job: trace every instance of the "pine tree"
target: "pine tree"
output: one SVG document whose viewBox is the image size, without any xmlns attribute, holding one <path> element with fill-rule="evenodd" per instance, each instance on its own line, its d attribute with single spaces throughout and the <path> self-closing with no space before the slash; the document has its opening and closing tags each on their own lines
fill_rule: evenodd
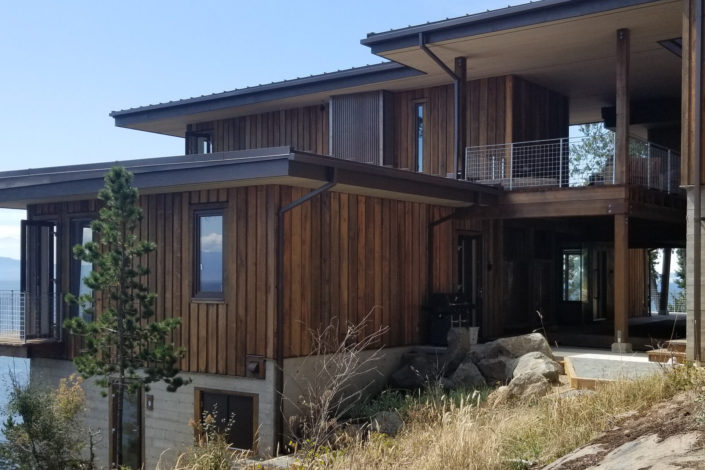
<svg viewBox="0 0 705 470">
<path fill-rule="evenodd" d="M 74 360 L 77 370 L 84 378 L 97 377 L 96 383 L 107 390 L 113 390 L 115 394 L 116 411 L 114 431 L 115 466 L 123 463 L 123 406 L 125 393 L 135 393 L 142 388 L 148 390 L 151 383 L 165 381 L 168 391 L 174 391 L 187 382 L 179 374 L 178 364 L 185 351 L 167 340 L 172 330 L 180 325 L 180 319 L 170 318 L 159 321 L 152 321 L 156 296 L 142 283 L 150 271 L 139 263 L 147 254 L 156 250 L 156 244 L 139 240 L 137 234 L 142 212 L 138 205 L 138 190 L 132 186 L 133 175 L 122 167 L 113 167 L 105 177 L 105 186 L 97 196 L 104 204 L 97 219 L 90 223 L 97 240 L 73 247 L 74 258 L 93 264 L 92 272 L 84 279 L 85 285 L 93 291 L 78 298 L 70 294 L 65 297 L 67 302 L 81 305 L 82 310 L 96 319 L 90 323 L 79 317 L 69 318 L 63 323 L 70 333 L 84 337 L 83 347 Z M 97 310 L 93 300 L 97 298 L 103 300 Z"/>
</svg>

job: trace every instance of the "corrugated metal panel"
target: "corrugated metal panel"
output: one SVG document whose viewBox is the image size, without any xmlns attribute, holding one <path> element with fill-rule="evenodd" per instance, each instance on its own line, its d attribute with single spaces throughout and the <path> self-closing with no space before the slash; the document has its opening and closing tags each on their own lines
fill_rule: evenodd
<svg viewBox="0 0 705 470">
<path fill-rule="evenodd" d="M 384 103 L 390 103 L 387 92 L 377 91 L 375 92 L 335 96 L 331 97 L 330 114 L 330 143 L 331 153 L 334 157 L 377 165 L 383 164 L 385 152 L 391 154 L 390 144 L 393 140 L 384 136 L 391 130 L 389 118 L 385 119 L 385 111 L 389 112 L 392 108 Z"/>
</svg>

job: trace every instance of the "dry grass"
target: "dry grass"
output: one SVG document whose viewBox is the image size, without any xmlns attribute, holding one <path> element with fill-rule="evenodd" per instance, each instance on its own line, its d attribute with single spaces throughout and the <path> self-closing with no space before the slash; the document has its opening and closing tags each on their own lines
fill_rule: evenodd
<svg viewBox="0 0 705 470">
<path fill-rule="evenodd" d="M 705 375 L 701 369 L 684 367 L 677 370 L 632 381 L 620 382 L 602 386 L 595 394 L 580 395 L 568 398 L 548 397 L 531 404 L 519 404 L 496 408 L 465 403 L 448 407 L 430 403 L 409 411 L 405 428 L 395 439 L 375 434 L 367 440 L 354 443 L 344 451 L 342 456 L 328 461 L 327 468 L 344 469 L 369 468 L 381 469 L 402 468 L 427 469 L 493 469 L 524 468 L 549 462 L 588 442 L 602 431 L 611 427 L 619 415 L 634 410 L 642 410 L 683 390 L 701 387 L 705 382 Z"/>
</svg>

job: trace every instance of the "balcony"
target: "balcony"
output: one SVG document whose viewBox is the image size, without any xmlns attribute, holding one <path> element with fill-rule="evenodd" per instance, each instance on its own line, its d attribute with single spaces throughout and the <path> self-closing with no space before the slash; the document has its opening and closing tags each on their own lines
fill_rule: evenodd
<svg viewBox="0 0 705 470">
<path fill-rule="evenodd" d="M 502 187 L 506 190 L 561 188 L 615 184 L 615 153 L 614 136 L 612 133 L 607 139 L 599 141 L 585 137 L 565 138 L 470 147 L 466 148 L 466 179 L 477 183 Z M 629 184 L 670 193 L 680 193 L 680 154 L 675 151 L 632 136 L 629 146 Z"/>
<path fill-rule="evenodd" d="M 53 294 L 32 295 L 28 293 L 19 291 L 0 291 L 0 344 L 11 345 L 21 345 L 49 341 L 61 341 L 60 323 L 61 319 L 61 305 L 60 296 Z"/>
</svg>

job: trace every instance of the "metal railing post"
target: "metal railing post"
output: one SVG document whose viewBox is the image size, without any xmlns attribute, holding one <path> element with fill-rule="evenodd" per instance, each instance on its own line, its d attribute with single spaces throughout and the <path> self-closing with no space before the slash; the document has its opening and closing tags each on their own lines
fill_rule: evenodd
<svg viewBox="0 0 705 470">
<path fill-rule="evenodd" d="M 616 154 L 617 150 L 616 145 L 616 141 L 613 147 L 612 164 L 612 184 L 614 185 L 616 181 L 616 166 L 615 168 L 616 162 Z"/>
<path fill-rule="evenodd" d="M 650 174 L 651 172 L 651 143 L 647 141 L 647 188 L 651 188 Z"/>
<path fill-rule="evenodd" d="M 562 187 L 562 168 L 563 152 L 564 138 L 560 138 L 559 141 L 559 170 L 558 187 Z"/>
<path fill-rule="evenodd" d="M 512 190 L 513 186 L 513 172 L 514 168 L 513 155 L 513 149 L 514 143 L 509 143 L 510 149 L 510 158 L 509 179 L 509 187 L 510 191 Z"/>
<path fill-rule="evenodd" d="M 667 192 L 670 193 L 671 191 L 671 151 L 670 147 L 667 151 Z"/>
</svg>

